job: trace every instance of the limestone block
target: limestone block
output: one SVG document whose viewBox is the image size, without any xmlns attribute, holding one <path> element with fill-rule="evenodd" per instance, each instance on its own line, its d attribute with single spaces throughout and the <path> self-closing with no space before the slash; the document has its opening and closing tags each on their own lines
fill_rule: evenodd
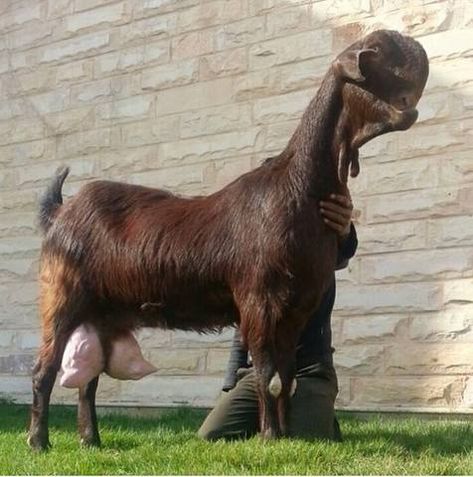
<svg viewBox="0 0 473 477">
<path fill-rule="evenodd" d="M 452 95 L 446 94 L 443 92 L 430 94 L 423 95 L 422 99 L 419 103 L 418 108 L 419 116 L 417 120 L 417 124 L 426 123 L 432 124 L 441 122 L 452 116 L 455 111 L 452 104 L 453 100 Z"/>
<path fill-rule="evenodd" d="M 92 129 L 95 125 L 95 113 L 93 107 L 83 107 L 81 108 L 69 109 L 64 111 L 60 111 L 56 113 L 51 113 L 44 116 L 43 118 L 48 127 L 48 131 L 53 134 L 62 134 L 71 133 L 75 131 L 86 129 Z"/>
<path fill-rule="evenodd" d="M 22 28 L 8 34 L 9 49 L 19 49 L 35 47 L 50 40 L 50 38 L 53 32 L 54 23 L 50 22 L 41 22 L 43 23 L 38 23 L 33 27 Z"/>
<path fill-rule="evenodd" d="M 418 343 L 412 344 L 406 343 L 400 346 L 396 345 L 390 346 L 386 351 L 386 373 L 394 375 L 404 374 L 413 375 L 421 375 L 423 376 L 435 374 L 449 375 L 462 374 L 471 374 L 473 370 L 473 351 L 471 343 L 451 343 L 446 344 L 434 343 L 422 344 Z"/>
<path fill-rule="evenodd" d="M 267 96 L 276 95 L 280 93 L 279 78 L 272 70 L 265 70 L 261 71 L 249 72 L 243 75 L 234 78 L 234 85 L 232 85 L 232 101 L 244 101 Z"/>
<path fill-rule="evenodd" d="M 205 367 L 206 351 L 197 349 L 178 350 L 162 348 L 157 348 L 146 352 L 145 355 L 146 359 L 148 360 L 158 368 L 156 374 L 163 375 L 191 375 L 200 374 L 204 371 Z"/>
<path fill-rule="evenodd" d="M 418 314 L 411 319 L 409 326 L 409 335 L 410 339 L 418 341 L 441 342 L 447 343 L 452 341 L 455 342 L 462 342 L 473 343 L 473 307 L 471 303 L 470 306 L 457 306 L 447 309 L 441 310 L 433 314 L 429 313 Z"/>
<path fill-rule="evenodd" d="M 79 60 L 81 61 L 70 62 L 64 65 L 58 66 L 56 74 L 56 79 L 58 83 L 65 81 L 72 81 L 91 80 L 93 75 L 93 60 Z"/>
<path fill-rule="evenodd" d="M 83 29 L 100 26 L 104 24 L 115 24 L 126 21 L 126 6 L 125 2 L 119 2 L 89 11 L 85 11 L 65 17 L 65 30 L 69 33 L 75 33 Z"/>
<path fill-rule="evenodd" d="M 329 62 L 328 58 L 324 57 L 322 58 L 316 58 L 292 64 L 281 66 L 278 70 L 280 93 L 309 88 L 314 97 L 316 90 L 327 71 L 329 66 Z"/>
<path fill-rule="evenodd" d="M 371 12 L 371 4 L 370 0 L 321 0 L 323 1 L 318 1 L 313 5 L 312 14 L 314 18 L 313 22 L 319 25 L 326 25 L 329 21 L 337 24 L 343 20 L 354 18 L 352 17 L 361 18 L 368 17 Z"/>
<path fill-rule="evenodd" d="M 254 102 L 254 107 L 253 111 L 256 124 L 263 124 L 299 119 L 313 96 L 313 92 L 309 90 L 303 90 L 275 97 L 263 98 Z"/>
<path fill-rule="evenodd" d="M 0 379 L 0 397 L 11 400 L 17 403 L 25 403 L 31 404 L 31 378 L 28 376 L 13 376 L 9 375 L 8 377 L 2 376 Z"/>
<path fill-rule="evenodd" d="M 388 255 L 368 257 L 364 258 L 362 265 L 362 279 L 364 283 L 413 281 L 427 279 L 454 278 L 464 275 L 471 275 L 473 272 L 473 255 L 470 249 L 455 248 L 451 249 L 432 250 L 426 251 L 420 250 L 412 252 L 407 251 Z"/>
<path fill-rule="evenodd" d="M 473 216 L 470 215 L 466 216 L 448 217 L 428 221 L 428 229 L 429 243 L 435 247 L 443 247 L 469 245 L 473 245 Z"/>
<path fill-rule="evenodd" d="M 4 330 L 0 335 L 0 348 L 4 348 L 8 349 L 12 346 L 14 342 L 15 332 L 13 331 Z"/>
<path fill-rule="evenodd" d="M 233 78 L 219 78 L 219 79 L 198 83 L 161 91 L 158 96 L 157 111 L 158 117 L 167 114 L 220 105 L 222 104 L 231 103 Z"/>
<path fill-rule="evenodd" d="M 167 15 L 158 15 L 150 18 L 134 21 L 121 27 L 120 34 L 121 44 L 134 43 L 143 44 L 143 40 L 149 41 L 150 38 L 160 39 L 169 37 L 171 32 L 175 32 L 176 28 L 177 16 L 174 14 L 169 14 Z"/>
<path fill-rule="evenodd" d="M 466 378 L 451 376 L 400 377 L 396 378 L 375 376 L 377 377 L 358 377 L 352 381 L 352 396 L 351 407 L 359 409 L 382 410 L 406 409 L 415 410 L 437 409 L 442 410 L 458 410 L 464 406 L 462 397 L 466 383 Z"/>
<path fill-rule="evenodd" d="M 152 107 L 154 101 L 154 97 L 150 95 L 140 95 L 114 101 L 109 103 L 99 104 L 96 108 L 96 115 L 99 120 L 116 123 L 123 121 L 139 119 L 143 119 L 147 117 Z"/>
<path fill-rule="evenodd" d="M 74 12 L 77 12 L 91 9 L 105 5 L 111 3 L 115 0 L 81 0 L 78 2 L 74 2 Z"/>
<path fill-rule="evenodd" d="M 4 32 L 29 22 L 36 20 L 40 20 L 43 16 L 45 12 L 44 5 L 38 2 L 19 8 L 9 8 L 5 11 L 2 12 L 2 16 L 0 18 L 0 29 Z"/>
<path fill-rule="evenodd" d="M 234 333 L 234 328 L 230 327 L 224 329 L 221 333 L 213 333 L 201 334 L 194 332 L 174 331 L 172 335 L 172 345 L 177 348 L 198 347 L 210 348 L 223 347 L 228 347 L 232 341 Z"/>
<path fill-rule="evenodd" d="M 272 66 L 323 56 L 331 53 L 331 31 L 321 29 L 266 41 L 250 47 L 249 54 L 249 64 L 250 70 L 255 70 L 268 68 Z"/>
<path fill-rule="evenodd" d="M 2 257 L 2 261 L 0 263 L 0 282 L 6 282 L 24 280 L 33 280 L 37 278 L 38 263 L 30 258 L 9 258 Z M 2 245 L 4 238 L 0 238 L 0 249 Z M 36 249 L 36 243 L 33 248 Z"/>
<path fill-rule="evenodd" d="M 40 58 L 40 62 L 49 62 L 66 59 L 66 58 L 88 53 L 101 49 L 109 45 L 110 40 L 110 36 L 108 32 L 101 31 L 101 32 L 94 33 L 66 40 L 49 45 L 43 49 L 43 52 Z"/>
<path fill-rule="evenodd" d="M 169 61 L 170 57 L 170 44 L 169 40 L 161 40 L 150 43 L 146 43 L 144 46 L 144 61 L 145 65 L 152 64 L 161 64 Z"/>
<path fill-rule="evenodd" d="M 185 85 L 196 81 L 198 77 L 199 67 L 199 62 L 195 59 L 194 59 L 168 64 L 145 70 L 141 73 L 141 86 L 143 90 L 158 90 L 172 87 Z"/>
<path fill-rule="evenodd" d="M 334 362 L 336 370 L 346 375 L 357 375 L 378 373 L 383 370 L 384 352 L 384 347 L 380 345 L 369 345 L 365 344 L 356 346 L 350 345 L 345 345 L 337 350 L 334 354 Z"/>
<path fill-rule="evenodd" d="M 209 407 L 213 404 L 221 389 L 221 377 L 201 376 L 190 376 L 174 377 L 151 375 L 136 382 L 122 382 L 119 394 L 112 397 L 113 401 L 122 405 L 133 405 L 154 406 L 158 403 L 163 406 L 205 406 Z"/>
<path fill-rule="evenodd" d="M 442 287 L 434 283 L 413 283 L 407 284 L 402 283 L 398 284 L 394 284 L 363 286 L 340 286 L 337 295 L 335 306 L 335 310 L 342 314 L 361 314 L 368 313 L 373 314 L 397 312 L 420 312 L 432 310 L 438 310 L 442 305 Z"/>
<path fill-rule="evenodd" d="M 167 346 L 171 344 L 171 339 L 172 333 L 170 330 L 158 329 L 144 328 L 136 331 L 136 337 L 142 347 L 144 352 L 146 352 L 151 349 Z"/>
<path fill-rule="evenodd" d="M 452 153 L 439 156 L 440 180 L 440 185 L 457 185 L 465 183 L 473 183 L 473 166 L 471 163 L 471 154 L 469 150 L 464 152 Z"/>
<path fill-rule="evenodd" d="M 180 124 L 180 134 L 182 138 L 187 138 L 210 134 L 214 134 L 229 131 L 248 128 L 251 124 L 251 109 L 249 103 L 239 103 L 232 105 L 218 106 L 211 108 L 202 109 L 182 114 Z"/>
<path fill-rule="evenodd" d="M 40 139 L 44 136 L 45 126 L 43 122 L 39 118 L 33 117 L 26 118 L 20 117 L 8 121 L 0 122 L 0 144 L 3 145 L 15 143 L 20 143 Z"/>
<path fill-rule="evenodd" d="M 201 185 L 203 179 L 202 174 L 203 174 L 202 170 L 194 165 L 188 165 L 190 166 L 185 166 L 169 168 L 161 168 L 157 170 L 130 174 L 128 181 L 129 182 L 146 186 L 168 189 L 174 192 L 182 193 L 195 185 Z"/>
<path fill-rule="evenodd" d="M 429 5 L 418 5 L 412 4 L 407 8 L 402 8 L 394 9 L 385 13 L 381 10 L 369 20 L 370 31 L 380 28 L 391 28 L 413 37 L 439 32 L 448 28 L 452 14 L 453 6 L 448 2 L 437 1 Z"/>
<path fill-rule="evenodd" d="M 427 241 L 426 236 L 426 223 L 423 221 L 410 221 L 391 223 L 363 225 L 357 228 L 358 242 L 357 255 L 362 255 L 369 254 L 422 248 L 426 246 Z"/>
<path fill-rule="evenodd" d="M 39 159 L 43 157 L 54 158 L 54 153 L 55 145 L 53 140 L 49 139 L 40 139 L 31 141 L 0 147 L 0 164 L 7 164 L 10 166 L 23 165 Z"/>
<path fill-rule="evenodd" d="M 223 374 L 227 368 L 230 351 L 226 349 L 209 349 L 207 356 L 206 369 L 206 373 L 211 374 Z"/>
<path fill-rule="evenodd" d="M 26 212 L 37 211 L 37 192 L 31 189 L 19 190 L 14 189 L 12 190 L 0 192 L 0 211 L 10 213 L 19 210 Z"/>
<path fill-rule="evenodd" d="M 177 36 L 172 39 L 171 46 L 172 56 L 174 60 L 193 58 L 205 54 L 211 53 L 214 49 L 214 32 L 210 30 L 202 30 L 193 32 L 192 32 Z"/>
<path fill-rule="evenodd" d="M 245 19 L 220 26 L 216 29 L 214 34 L 215 42 L 215 49 L 220 50 L 244 46 L 262 41 L 264 37 L 264 17 L 255 17 Z"/>
<path fill-rule="evenodd" d="M 38 113 L 41 115 L 54 112 L 62 111 L 69 106 L 69 91 L 65 89 L 58 89 L 53 91 L 29 97 L 29 100 Z"/>
<path fill-rule="evenodd" d="M 55 80 L 54 74 L 54 70 L 51 68 L 37 68 L 34 72 L 20 73 L 16 74 L 17 86 L 18 90 L 24 93 L 36 93 L 36 92 L 48 90 Z"/>
<path fill-rule="evenodd" d="M 111 80 L 106 79 L 90 82 L 71 87 L 71 103 L 75 105 L 77 104 L 92 103 L 103 101 L 110 97 L 113 93 Z"/>
<path fill-rule="evenodd" d="M 35 331 L 36 332 L 23 330 L 16 332 L 15 343 L 19 350 L 30 350 L 28 351 L 37 350 L 39 347 L 41 342 L 41 338 L 39 330 Z"/>
<path fill-rule="evenodd" d="M 5 356 L 0 355 L 0 374 L 12 374 L 16 376 L 25 375 L 30 375 L 33 366 L 34 360 L 34 356 L 30 354 L 10 354 Z"/>
<path fill-rule="evenodd" d="M 438 91 L 440 90 L 447 91 L 453 88 L 464 85 L 471 82 L 471 72 L 472 68 L 471 63 L 471 59 L 464 57 L 466 58 L 456 58 L 439 62 L 434 62 L 429 65 L 430 72 L 428 81 L 426 87 L 428 92 Z M 420 106 L 423 101 L 422 99 L 418 106 Z"/>
<path fill-rule="evenodd" d="M 247 68 L 247 56 L 245 48 L 237 48 L 232 50 L 201 57 L 200 62 L 200 80 L 207 80 L 234 74 L 243 73 Z"/>
<path fill-rule="evenodd" d="M 398 152 L 400 156 L 405 158 L 416 157 L 424 157 L 430 154 L 437 154 L 450 153 L 457 150 L 464 150 L 465 136 L 462 130 L 462 124 L 453 122 L 447 129 L 443 124 L 427 125 L 414 125 L 410 130 L 395 133 L 391 133 L 398 137 L 402 133 L 402 139 L 398 143 Z"/>
<path fill-rule="evenodd" d="M 467 56 L 471 54 L 473 50 L 473 31 L 470 29 L 454 29 L 444 32 L 440 32 L 425 36 L 422 39 L 422 44 L 425 49 L 430 60 L 438 59 L 439 58 L 443 59 L 455 57 Z"/>
<path fill-rule="evenodd" d="M 37 212 L 22 212 L 19 207 L 13 212 L 0 214 L 0 232 L 3 237 L 11 236 L 32 235 L 36 233 L 36 224 Z"/>
<path fill-rule="evenodd" d="M 74 9 L 73 0 L 57 0 L 48 3 L 48 18 L 53 18 L 62 17 L 73 12 Z"/>
<path fill-rule="evenodd" d="M 159 153 L 163 165 L 180 164 L 199 161 L 199 162 L 215 158 L 231 157 L 236 155 L 250 153 L 257 150 L 261 147 L 259 138 L 262 129 L 257 128 L 253 128 L 248 130 L 236 131 L 210 136 L 186 139 L 175 142 L 168 143 L 164 143 L 159 146 Z"/>
<path fill-rule="evenodd" d="M 443 282 L 443 300 L 444 304 L 452 305 L 456 305 L 460 304 L 465 305 L 471 305 L 473 302 L 473 297 L 471 293 L 473 285 L 473 279 L 469 278 L 463 278 L 465 279 L 449 280 Z"/>
<path fill-rule="evenodd" d="M 179 31 L 187 31 L 201 29 L 215 25 L 229 23 L 240 20 L 246 16 L 246 2 L 241 0 L 236 0 L 229 2 L 222 0 L 217 0 L 183 10 L 179 12 L 177 27 Z"/>
<path fill-rule="evenodd" d="M 199 4 L 199 0 L 145 0 L 142 8 L 145 14 L 149 14 L 153 13 L 173 11 L 178 9 L 187 8 L 191 6 Z"/>
<path fill-rule="evenodd" d="M 57 145 L 57 152 L 58 158 L 64 158 L 72 156 L 85 154 L 105 148 L 110 146 L 111 142 L 111 130 L 108 128 L 85 131 L 81 131 L 59 137 Z"/>
<path fill-rule="evenodd" d="M 378 196 L 378 200 L 368 202 L 366 217 L 368 223 L 387 222 L 398 220 L 411 219 L 429 218 L 460 214 L 470 208 L 469 203 L 465 201 L 470 193 L 470 189 L 446 188 L 435 188 L 437 189 L 426 190 L 421 194 L 417 191 L 408 191 L 400 193 Z"/>
<path fill-rule="evenodd" d="M 342 338 L 343 344 L 360 344 L 378 342 L 384 342 L 389 343 L 393 341 L 395 337 L 399 336 L 401 328 L 407 325 L 408 316 L 400 314 L 384 314 L 380 315 L 360 316 L 352 316 L 345 318 L 343 323 Z"/>
<path fill-rule="evenodd" d="M 303 4 L 288 8 L 280 9 L 269 12 L 266 16 L 266 36 L 269 38 L 273 38 L 281 36 L 286 36 L 308 30 L 311 26 L 312 12 L 312 6 Z"/>
<path fill-rule="evenodd" d="M 121 130 L 123 143 L 130 147 L 173 141 L 178 139 L 179 135 L 179 115 L 170 117 L 158 118 L 154 124 L 150 124 L 150 121 L 142 122 L 138 122 L 122 126 Z M 156 152 L 158 159 L 162 157 Z"/>
</svg>

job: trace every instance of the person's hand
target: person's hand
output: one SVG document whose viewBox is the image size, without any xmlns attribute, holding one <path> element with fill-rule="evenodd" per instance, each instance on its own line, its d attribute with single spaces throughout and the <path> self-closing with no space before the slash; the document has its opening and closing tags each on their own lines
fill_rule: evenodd
<svg viewBox="0 0 473 477">
<path fill-rule="evenodd" d="M 320 201 L 320 210 L 325 223 L 336 232 L 341 239 L 346 238 L 350 232 L 350 228 L 353 210 L 353 204 L 349 195 L 348 196 L 335 194 L 331 194 L 328 200 Z"/>
</svg>

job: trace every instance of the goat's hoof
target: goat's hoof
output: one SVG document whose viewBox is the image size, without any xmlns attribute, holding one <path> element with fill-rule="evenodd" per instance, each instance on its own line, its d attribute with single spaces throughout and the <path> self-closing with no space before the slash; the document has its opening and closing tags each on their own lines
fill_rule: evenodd
<svg viewBox="0 0 473 477">
<path fill-rule="evenodd" d="M 101 447 L 101 441 L 99 436 L 98 435 L 94 435 L 92 436 L 82 436 L 80 439 L 80 444 L 82 447 L 86 447 L 90 448 L 94 447 L 97 448 Z"/>
<path fill-rule="evenodd" d="M 33 435 L 29 435 L 27 439 L 27 443 L 30 448 L 35 451 L 42 452 L 49 450 L 51 447 L 48 436 L 43 434 L 31 434 Z"/>
</svg>

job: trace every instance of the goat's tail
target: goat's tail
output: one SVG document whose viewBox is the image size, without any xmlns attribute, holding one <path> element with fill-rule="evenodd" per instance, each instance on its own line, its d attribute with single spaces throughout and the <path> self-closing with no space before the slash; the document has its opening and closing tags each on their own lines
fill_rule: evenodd
<svg viewBox="0 0 473 477">
<path fill-rule="evenodd" d="M 40 199 L 39 204 L 39 224 L 42 231 L 46 233 L 52 225 L 54 216 L 56 212 L 63 203 L 62 188 L 64 182 L 69 172 L 69 167 L 62 166 L 57 169 L 53 178 L 48 187 Z"/>
</svg>

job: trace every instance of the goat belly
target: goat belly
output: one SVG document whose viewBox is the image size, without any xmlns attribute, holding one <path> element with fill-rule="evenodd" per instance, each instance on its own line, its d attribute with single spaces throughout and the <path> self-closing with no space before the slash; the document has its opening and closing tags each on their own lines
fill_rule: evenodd
<svg viewBox="0 0 473 477">
<path fill-rule="evenodd" d="M 69 388 L 80 388 L 84 386 L 103 371 L 104 367 L 104 353 L 96 330 L 90 325 L 80 325 L 71 335 L 66 345 L 62 360 L 62 366 L 63 374 L 60 381 L 61 386 Z"/>
<path fill-rule="evenodd" d="M 157 368 L 144 359 L 137 341 L 132 333 L 130 332 L 113 340 L 112 344 L 111 353 L 108 361 L 108 365 L 105 371 L 111 377 L 122 380 L 138 380 L 158 370 Z"/>
</svg>

